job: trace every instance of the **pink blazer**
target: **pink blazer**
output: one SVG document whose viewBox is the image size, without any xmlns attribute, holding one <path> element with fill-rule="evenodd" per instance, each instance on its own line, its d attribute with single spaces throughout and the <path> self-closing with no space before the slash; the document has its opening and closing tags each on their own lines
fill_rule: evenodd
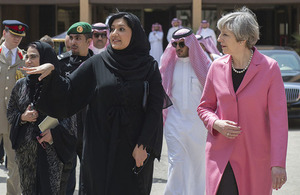
<svg viewBox="0 0 300 195">
<path fill-rule="evenodd" d="M 279 67 L 276 61 L 260 53 L 254 48 L 253 58 L 241 84 L 236 92 L 234 92 L 231 69 L 231 57 L 227 55 L 214 61 L 209 71 L 200 104 L 197 110 L 200 117 L 206 126 L 208 133 L 206 145 L 206 195 L 212 195 L 216 194 L 221 178 L 228 161 L 230 161 L 232 167 L 236 178 L 240 195 L 266 195 L 272 193 L 271 167 L 276 166 L 285 167 L 286 161 L 288 130 L 287 107 L 284 87 Z M 232 140 L 225 137 L 212 128 L 214 121 L 218 119 L 230 120 L 239 124 L 242 128 L 242 132 L 236 139 Z"/>
</svg>

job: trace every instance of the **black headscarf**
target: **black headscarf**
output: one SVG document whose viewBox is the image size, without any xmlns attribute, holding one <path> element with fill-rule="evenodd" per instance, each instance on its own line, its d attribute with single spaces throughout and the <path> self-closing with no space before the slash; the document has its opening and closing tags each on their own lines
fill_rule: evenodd
<svg viewBox="0 0 300 195">
<path fill-rule="evenodd" d="M 57 58 L 57 56 L 54 50 L 48 43 L 44 42 L 37 41 L 35 42 L 30 43 L 28 47 L 35 46 L 33 45 L 37 46 L 35 48 L 38 50 L 40 58 L 40 65 L 47 63 L 50 63 L 54 65 L 55 66 L 57 66 L 59 62 Z M 38 82 L 38 77 L 41 75 L 39 74 L 33 74 L 28 76 L 28 78 L 29 96 L 30 98 L 32 103 L 35 103 L 39 95 L 39 93 L 41 86 L 41 82 Z"/>
<path fill-rule="evenodd" d="M 48 43 L 44 42 L 37 41 L 32 43 L 33 45 L 34 43 L 37 47 L 36 49 L 38 50 L 40 57 L 40 65 L 47 63 L 50 63 L 57 66 L 58 62 L 57 56 L 54 50 Z"/>
<path fill-rule="evenodd" d="M 150 44 L 144 30 L 141 25 L 140 21 L 137 16 L 130 13 L 125 12 L 121 12 L 113 15 L 109 20 L 109 26 L 110 28 L 114 20 L 121 18 L 125 20 L 132 31 L 132 36 L 129 45 L 125 49 L 121 50 L 116 50 L 112 48 L 111 44 L 109 44 L 106 51 L 101 53 L 105 62 L 107 66 L 124 79 L 127 80 L 141 80 L 145 78 L 149 72 L 153 67 L 154 59 L 149 54 Z"/>
</svg>

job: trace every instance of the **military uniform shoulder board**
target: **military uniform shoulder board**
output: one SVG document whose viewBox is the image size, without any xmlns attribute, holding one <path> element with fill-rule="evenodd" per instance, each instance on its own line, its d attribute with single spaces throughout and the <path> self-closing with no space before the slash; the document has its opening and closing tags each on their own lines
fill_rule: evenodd
<svg viewBox="0 0 300 195">
<path fill-rule="evenodd" d="M 70 51 L 57 55 L 58 60 L 61 60 L 69 57 L 73 54 L 71 53 L 73 52 Z"/>
</svg>

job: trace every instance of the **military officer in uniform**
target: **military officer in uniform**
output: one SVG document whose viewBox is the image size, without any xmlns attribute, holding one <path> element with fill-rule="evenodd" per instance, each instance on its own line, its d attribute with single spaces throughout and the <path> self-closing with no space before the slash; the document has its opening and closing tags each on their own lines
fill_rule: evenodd
<svg viewBox="0 0 300 195">
<path fill-rule="evenodd" d="M 91 25 L 85 22 L 78 22 L 74 24 L 68 29 L 67 34 L 69 37 L 71 44 L 71 52 L 68 52 L 58 55 L 58 58 L 60 62 L 60 69 L 62 76 L 64 76 L 68 75 L 78 68 L 80 64 L 86 60 L 93 55 L 93 51 L 88 48 L 92 40 L 92 34 Z"/>
<path fill-rule="evenodd" d="M 79 67 L 82 63 L 93 55 L 93 51 L 88 48 L 91 43 L 92 39 L 92 29 L 91 25 L 85 22 L 76 22 L 68 29 L 67 34 L 69 37 L 71 45 L 71 50 L 58 56 L 60 62 L 59 67 L 61 76 L 66 76 L 70 74 Z M 74 153 L 74 159 L 72 164 L 72 168 L 69 179 L 68 184 L 67 191 L 67 195 L 71 194 L 73 195 L 75 189 L 76 179 L 76 168 L 77 156 L 81 159 L 82 151 L 82 137 L 83 125 L 82 121 L 84 116 L 84 111 L 76 114 L 77 122 L 77 136 L 78 140 L 77 145 L 77 155 Z"/>
<path fill-rule="evenodd" d="M 15 20 L 4 20 L 3 23 L 4 27 L 3 34 L 5 41 L 1 44 L 0 49 L 0 111 L 0 140 L 3 140 L 4 148 L 7 158 L 8 177 L 7 182 L 7 195 L 21 195 L 19 172 L 18 167 L 15 160 L 15 152 L 12 148 L 12 145 L 9 137 L 10 133 L 10 127 L 6 116 L 7 108 L 11 92 L 15 84 L 18 79 L 24 77 L 21 71 L 16 68 L 24 65 L 23 56 L 25 52 L 18 47 L 23 38 L 26 34 L 26 30 L 29 29 L 27 25 L 19 21 Z"/>
</svg>

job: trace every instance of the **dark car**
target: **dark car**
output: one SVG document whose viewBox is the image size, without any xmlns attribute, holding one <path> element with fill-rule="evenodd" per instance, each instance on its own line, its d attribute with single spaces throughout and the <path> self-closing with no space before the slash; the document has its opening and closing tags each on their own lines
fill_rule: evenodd
<svg viewBox="0 0 300 195">
<path fill-rule="evenodd" d="M 261 53 L 266 55 L 276 60 L 278 63 L 284 83 L 285 90 L 287 103 L 288 113 L 288 118 L 300 118 L 300 58 L 298 54 L 290 47 L 270 46 L 257 46 L 257 48 Z"/>
</svg>

